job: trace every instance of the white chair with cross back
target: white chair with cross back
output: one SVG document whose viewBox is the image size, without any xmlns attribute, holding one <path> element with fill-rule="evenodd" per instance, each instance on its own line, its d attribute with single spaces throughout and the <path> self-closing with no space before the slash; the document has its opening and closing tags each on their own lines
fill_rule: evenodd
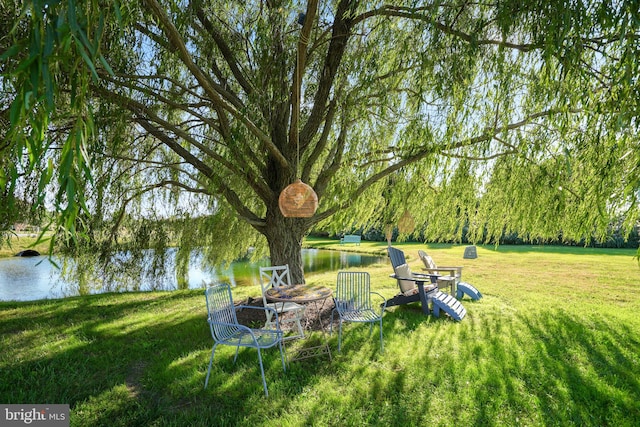
<svg viewBox="0 0 640 427">
<path fill-rule="evenodd" d="M 286 340 L 298 338 L 304 338 L 304 331 L 301 322 L 304 315 L 305 307 L 294 302 L 269 302 L 266 297 L 266 291 L 272 288 L 291 286 L 290 279 L 289 267 L 287 263 L 286 265 L 263 267 L 259 267 L 260 275 L 260 281 L 264 307 L 268 307 L 273 309 L 279 314 L 291 313 L 291 316 L 281 316 L 279 320 L 281 326 L 285 324 L 295 323 L 298 333 L 293 335 L 287 335 L 284 339 Z M 275 318 L 271 312 L 266 312 L 267 318 L 264 328 L 270 328 L 274 326 Z"/>
</svg>

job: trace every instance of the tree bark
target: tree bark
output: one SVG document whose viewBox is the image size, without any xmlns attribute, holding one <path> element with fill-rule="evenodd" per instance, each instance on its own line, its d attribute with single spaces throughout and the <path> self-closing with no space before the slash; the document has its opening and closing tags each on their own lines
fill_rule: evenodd
<svg viewBox="0 0 640 427">
<path fill-rule="evenodd" d="M 298 284 L 305 283 L 301 250 L 304 236 L 309 227 L 306 219 L 300 218 L 285 218 L 280 212 L 276 202 L 276 208 L 270 208 L 267 214 L 267 222 L 263 233 L 267 240 L 269 246 L 271 265 L 281 265 L 288 264 L 289 266 L 292 284 Z"/>
</svg>

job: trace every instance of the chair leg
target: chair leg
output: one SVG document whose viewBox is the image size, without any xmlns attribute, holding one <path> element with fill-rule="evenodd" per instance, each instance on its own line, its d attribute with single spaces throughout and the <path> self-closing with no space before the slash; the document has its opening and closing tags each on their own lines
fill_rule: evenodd
<svg viewBox="0 0 640 427">
<path fill-rule="evenodd" d="M 304 331 L 302 327 L 300 318 L 299 317 L 296 321 L 300 338 L 304 338 Z"/>
<path fill-rule="evenodd" d="M 330 336 L 332 335 L 333 325 L 333 323 L 335 310 L 334 308 L 331 313 L 330 331 Z"/>
<path fill-rule="evenodd" d="M 240 346 L 239 343 L 237 347 L 236 346 L 236 351 L 233 362 L 235 364 L 237 359 Z"/>
<path fill-rule="evenodd" d="M 283 369 L 286 373 L 286 365 L 284 353 L 283 346 L 283 342 L 284 341 L 280 340 L 279 345 L 281 356 L 282 363 L 283 367 Z"/>
<path fill-rule="evenodd" d="M 267 329 L 272 329 L 273 327 L 272 316 L 272 312 L 267 310 L 266 311 L 265 316 L 266 314 L 266 320 L 264 328 Z"/>
<path fill-rule="evenodd" d="M 339 319 L 339 329 L 338 346 L 338 350 L 340 353 L 341 349 L 341 345 L 342 329 L 342 319 Z"/>
<path fill-rule="evenodd" d="M 433 304 L 433 313 L 434 317 L 438 318 L 439 317 L 440 309 L 436 304 Z"/>
<path fill-rule="evenodd" d="M 260 367 L 263 385 L 264 390 L 265 392 L 265 396 L 268 397 L 268 393 L 265 376 L 264 372 L 263 365 L 262 361 L 260 348 L 258 347 L 257 349 Z"/>
<path fill-rule="evenodd" d="M 209 366 L 208 365 L 208 370 L 205 382 L 205 390 L 207 387 L 209 378 L 213 360 L 214 356 L 215 349 L 217 345 L 217 343 L 215 343 L 212 348 L 212 349 Z"/>
<path fill-rule="evenodd" d="M 380 337 L 381 349 L 381 353 L 385 352 L 384 351 L 383 338 L 382 321 L 382 318 L 380 321 L 379 327 L 380 325 Z"/>
</svg>

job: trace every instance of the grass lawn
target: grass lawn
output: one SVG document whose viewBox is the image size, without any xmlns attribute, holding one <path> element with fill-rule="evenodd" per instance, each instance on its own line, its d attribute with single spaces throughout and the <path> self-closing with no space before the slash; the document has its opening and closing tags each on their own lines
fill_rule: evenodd
<svg viewBox="0 0 640 427">
<path fill-rule="evenodd" d="M 46 256 L 49 252 L 50 241 L 47 237 L 38 243 L 37 235 L 34 233 L 21 233 L 19 234 L 9 234 L 7 241 L 4 241 L 0 247 L 0 258 L 12 257 L 19 252 L 28 249 L 32 249 L 37 251 Z"/>
<path fill-rule="evenodd" d="M 462 260 L 464 246 L 400 244 L 415 272 L 421 268 L 416 250 L 425 249 L 439 265 L 464 265 L 463 280 L 474 284 L 485 296 L 480 301 L 463 300 L 468 316 L 461 322 L 422 316 L 419 304 L 390 308 L 384 315 L 385 352 L 380 354 L 377 329 L 348 324 L 344 330 L 342 354 L 337 352 L 337 334 L 330 338 L 333 360 L 324 357 L 291 363 L 284 374 L 276 348 L 262 352 L 270 397 L 265 399 L 255 350 L 241 350 L 237 363 L 233 365 L 234 348 L 220 347 L 216 352 L 208 389 L 203 389 L 212 342 L 205 319 L 204 296 L 202 290 L 98 295 L 49 301 L 0 303 L 0 403 L 70 403 L 72 426 L 209 426 L 240 425 L 295 426 L 516 425 L 543 426 L 551 425 L 632 426 L 640 424 L 640 270 L 633 250 L 605 250 L 578 248 L 525 246 L 478 247 L 478 259 Z M 397 293 L 389 264 L 368 267 L 374 289 L 389 298 Z M 357 246 L 316 239 L 307 242 L 314 246 L 383 253 L 386 244 L 365 242 Z M 261 294 L 258 286 L 233 289 L 236 301 Z M 335 287 L 335 273 L 314 276 L 308 282 Z"/>
</svg>

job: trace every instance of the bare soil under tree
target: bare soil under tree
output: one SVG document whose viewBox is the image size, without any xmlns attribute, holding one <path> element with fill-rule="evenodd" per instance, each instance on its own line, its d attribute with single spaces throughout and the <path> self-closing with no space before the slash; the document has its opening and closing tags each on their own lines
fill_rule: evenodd
<svg viewBox="0 0 640 427">
<path fill-rule="evenodd" d="M 323 304 L 322 302 L 306 304 L 305 307 L 304 325 L 305 330 L 309 330 L 316 331 L 321 330 L 321 324 L 328 332 L 331 319 L 331 312 L 335 306 L 331 299 L 327 299 Z M 263 310 L 247 309 L 238 309 L 236 312 L 239 323 L 254 328 L 260 328 L 264 326 L 266 318 Z M 248 299 L 236 302 L 236 306 L 245 305 L 259 307 L 263 307 L 263 300 L 260 298 L 255 298 L 249 297 Z M 295 323 L 287 323 L 281 327 L 285 332 L 291 330 Z M 283 315 L 279 314 L 279 318 L 288 318 L 292 316 L 292 313 L 287 313 Z M 337 319 L 337 313 L 334 317 L 334 323 Z"/>
</svg>

